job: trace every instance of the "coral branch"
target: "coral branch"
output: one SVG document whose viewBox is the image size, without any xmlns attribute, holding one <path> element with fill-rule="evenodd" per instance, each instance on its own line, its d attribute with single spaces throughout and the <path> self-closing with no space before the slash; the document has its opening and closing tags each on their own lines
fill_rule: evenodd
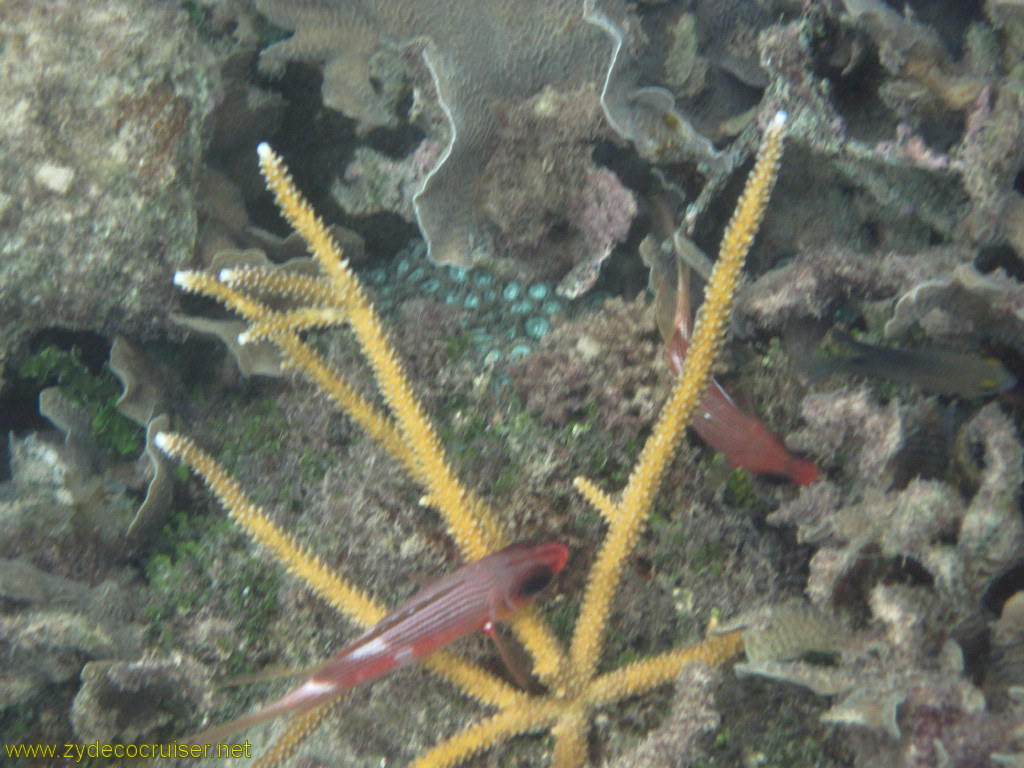
<svg viewBox="0 0 1024 768">
<path fill-rule="evenodd" d="M 386 612 L 382 606 L 364 593 L 336 575 L 290 536 L 279 529 L 262 510 L 250 501 L 237 484 L 217 462 L 188 438 L 174 433 L 163 432 L 157 434 L 154 440 L 157 447 L 169 456 L 185 463 L 200 476 L 235 522 L 259 545 L 263 547 L 290 573 L 300 579 L 329 604 L 363 627 L 369 627 L 380 621 Z"/>
<path fill-rule="evenodd" d="M 505 537 L 490 514 L 481 503 L 471 503 L 468 495 L 454 475 L 425 413 L 413 394 L 400 364 L 369 301 L 326 227 L 297 190 L 279 157 L 264 143 L 258 149 L 261 171 L 284 217 L 305 240 L 318 263 L 335 287 L 335 293 L 347 314 L 347 319 L 374 373 L 382 393 L 418 465 L 417 479 L 426 486 L 429 502 L 441 512 L 454 538 L 467 559 L 479 559 L 505 543 Z"/>
<path fill-rule="evenodd" d="M 730 314 L 743 263 L 759 227 L 777 177 L 784 137 L 785 113 L 779 111 L 766 133 L 756 161 L 723 239 L 718 259 L 707 286 L 684 369 L 647 442 L 612 515 L 608 534 L 592 570 L 571 651 L 575 674 L 584 679 L 591 678 L 596 667 L 608 613 L 626 557 L 634 546 L 648 518 L 652 501 L 678 440 L 704 395 L 710 380 L 711 367 L 718 353 Z"/>
</svg>

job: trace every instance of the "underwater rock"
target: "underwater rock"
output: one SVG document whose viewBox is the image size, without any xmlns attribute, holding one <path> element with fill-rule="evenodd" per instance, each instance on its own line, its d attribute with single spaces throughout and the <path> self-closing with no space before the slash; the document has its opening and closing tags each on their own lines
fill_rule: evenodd
<svg viewBox="0 0 1024 768">
<path fill-rule="evenodd" d="M 94 588 L 85 582 L 66 578 L 41 570 L 24 558 L 0 558 L 0 595 L 4 600 L 4 609 L 0 614 L 0 647 L 5 657 L 5 673 L 0 689 L 0 710 L 48 695 L 55 684 L 62 684 L 77 676 L 84 662 L 136 652 L 141 643 L 143 629 L 131 622 L 131 601 L 125 589 L 111 579 Z"/>
<path fill-rule="evenodd" d="M 159 335 L 164 316 L 153 308 L 168 304 L 173 291 L 165 276 L 190 257 L 195 236 L 194 185 L 202 154 L 204 121 L 212 107 L 216 77 L 212 52 L 189 28 L 177 5 L 150 0 L 93 4 L 55 0 L 16 0 L 6 3 L 0 21 L 0 68 L 5 72 L 0 102 L 0 218 L 5 233 L 0 246 L 0 375 L 13 346 L 37 329 L 57 327 L 149 338 Z"/>
<path fill-rule="evenodd" d="M 840 644 L 841 663 L 827 668 L 798 661 L 752 660 L 741 667 L 746 672 L 799 684 L 836 699 L 824 720 L 848 726 L 858 758 L 866 764 L 931 765 L 986 763 L 990 756 L 1017 754 L 1023 746 L 1019 712 L 1012 709 L 1003 690 L 986 686 L 997 695 L 989 702 L 965 671 L 964 656 L 971 651 L 973 665 L 982 669 L 1001 660 L 999 655 L 978 658 L 962 628 L 977 622 L 978 605 L 993 579 L 1017 562 L 1024 540 L 1024 524 L 1018 511 L 1024 452 L 1013 423 L 994 402 L 977 411 L 955 440 L 964 479 L 959 488 L 941 480 L 913 480 L 901 489 L 889 488 L 908 425 L 918 418 L 914 409 L 894 402 L 885 407 L 867 401 L 865 392 L 841 391 L 806 397 L 803 415 L 808 426 L 797 436 L 833 453 L 839 465 L 857 473 L 838 481 L 824 480 L 806 489 L 767 517 L 771 524 L 795 524 L 798 540 L 815 546 L 806 591 L 815 606 L 873 618 L 867 629 L 853 632 Z"/>
<path fill-rule="evenodd" d="M 874 712 L 885 713 L 887 701 L 900 704 L 885 717 L 889 730 L 898 740 L 861 744 L 862 759 L 869 760 L 874 752 L 875 763 L 914 766 L 985 764 L 991 754 L 1019 750 L 1024 742 L 1015 724 L 1019 722 L 1017 713 L 994 710 L 964 671 L 963 652 L 954 641 L 941 639 L 949 630 L 949 620 L 941 615 L 943 607 L 923 596 L 921 589 L 895 585 L 874 587 L 870 597 L 871 611 L 884 628 L 887 648 L 882 651 L 877 647 L 861 656 L 859 679 L 850 694 L 836 702 L 826 718 L 833 722 L 873 725 L 866 719 Z"/>
<path fill-rule="evenodd" d="M 76 612 L 55 610 L 40 611 L 0 616 L 0 647 L 4 652 L 6 673 L 0 688 L 0 709 L 5 709 L 41 695 L 57 684 L 66 682 L 77 675 L 84 662 L 91 658 L 104 658 L 114 654 L 115 646 L 112 638 L 85 615 Z"/>
<path fill-rule="evenodd" d="M 88 468 L 88 458 L 77 458 L 72 451 L 31 434 L 23 438 L 12 437 L 10 441 L 12 484 L 15 490 L 14 498 L 0 505 L 0 538 L 10 547 L 25 547 L 30 551 L 39 549 L 44 542 L 60 551 L 76 551 L 79 564 L 88 568 L 94 558 L 101 562 L 124 554 L 126 544 L 124 536 L 137 506 L 129 496 L 123 481 L 108 473 L 94 474 Z"/>
<path fill-rule="evenodd" d="M 616 244 L 625 240 L 638 209 L 636 198 L 612 171 L 597 166 L 592 159 L 592 142 L 601 132 L 603 119 L 595 90 L 588 86 L 572 92 L 562 92 L 546 87 L 534 97 L 509 108 L 504 113 L 497 147 L 483 170 L 479 185 L 480 205 L 497 231 L 497 253 L 513 253 L 525 279 L 559 280 L 578 267 L 590 267 L 594 274 L 588 285 L 564 295 L 574 299 L 590 288 L 601 265 Z"/>
<path fill-rule="evenodd" d="M 1017 712 L 992 707 L 964 672 L 963 653 L 957 644 L 945 637 L 950 628 L 943 612 L 945 606 L 922 587 L 876 585 L 868 595 L 873 620 L 867 629 L 849 629 L 833 637 L 839 660 L 827 665 L 796 661 L 761 659 L 738 665 L 736 671 L 800 685 L 834 701 L 821 720 L 843 726 L 858 765 L 920 766 L 989 764 L 989 756 L 1018 751 L 1024 743 Z M 816 631 L 813 623 L 806 628 L 812 636 Z"/>
<path fill-rule="evenodd" d="M 891 478 L 886 474 L 893 470 L 890 466 L 904 444 L 906 409 L 897 402 L 882 406 L 875 402 L 867 388 L 862 387 L 854 390 L 842 389 L 829 392 L 811 394 L 805 397 L 801 406 L 801 414 L 807 426 L 792 434 L 789 441 L 795 449 L 823 457 L 831 457 L 832 462 L 856 479 L 869 478 L 871 487 L 887 487 Z"/>
<path fill-rule="evenodd" d="M 971 457 L 981 455 L 980 467 L 973 467 L 976 461 L 971 463 L 978 486 L 959 527 L 957 547 L 965 563 L 965 578 L 972 594 L 978 594 L 1002 570 L 1010 566 L 1024 548 L 1024 524 L 1019 513 L 1021 486 L 1024 481 L 1024 448 L 1013 422 L 996 403 L 991 403 L 981 409 L 962 430 L 958 443 L 965 456 L 960 463 L 967 464 Z"/>
<path fill-rule="evenodd" d="M 792 436 L 793 444 L 833 458 L 848 469 L 843 484 L 852 483 L 858 490 L 856 496 L 846 497 L 829 479 L 808 488 L 767 517 L 771 524 L 796 524 L 798 540 L 820 545 L 812 560 L 807 592 L 818 605 L 832 600 L 863 557 L 877 554 L 905 562 L 911 559 L 932 577 L 937 591 L 950 596 L 968 596 L 977 602 L 991 578 L 1010 565 L 1024 543 L 1024 525 L 1015 509 L 1024 475 L 1021 444 L 1012 425 L 996 404 L 985 405 L 962 429 L 957 443 L 963 446 L 961 463 L 970 471 L 974 454 L 980 454 L 982 469 L 975 469 L 977 488 L 967 501 L 944 481 L 911 480 L 903 489 L 891 489 L 905 437 L 904 422 L 913 412 L 894 401 L 884 408 L 870 401 L 865 389 L 850 393 L 844 390 L 805 397 L 803 416 L 807 426 Z"/>
<path fill-rule="evenodd" d="M 978 601 L 991 578 L 1010 565 L 1024 543 L 1024 525 L 1015 509 L 1024 475 L 1021 444 L 1011 424 L 995 403 L 982 408 L 960 433 L 967 457 L 980 447 L 983 465 L 976 490 L 968 502 L 945 482 L 913 480 L 900 490 L 888 490 L 895 472 L 895 460 L 903 444 L 902 409 L 894 402 L 884 409 L 867 401 L 864 389 L 852 394 L 842 392 L 806 397 L 803 415 L 808 426 L 793 436 L 796 444 L 815 444 L 823 455 L 833 455 L 857 471 L 851 479 L 859 490 L 855 498 L 845 499 L 829 480 L 803 490 L 795 500 L 784 504 L 767 518 L 773 524 L 796 524 L 799 541 L 821 545 L 812 560 L 807 592 L 818 605 L 831 600 L 860 560 L 869 553 L 880 553 L 884 558 L 911 559 L 934 579 L 936 590 L 949 596 L 966 595 Z M 847 444 L 853 435 L 861 444 L 858 450 Z"/>
<path fill-rule="evenodd" d="M 396 160 L 369 147 L 361 146 L 356 148 L 354 160 L 347 166 L 343 177 L 332 184 L 331 193 L 336 202 L 351 216 L 365 216 L 385 212 L 396 213 L 409 222 L 416 221 L 414 198 L 440 154 L 441 148 L 437 141 L 425 138 L 409 156 L 401 160 Z"/>
<path fill-rule="evenodd" d="M 972 260 L 976 254 L 974 250 L 957 246 L 944 246 L 909 254 L 894 253 L 879 255 L 852 252 L 832 247 L 800 254 L 784 265 L 769 271 L 740 290 L 733 326 L 744 335 L 750 336 L 758 329 L 778 331 L 798 320 L 828 318 L 836 310 L 850 303 L 852 297 L 865 301 L 894 298 L 931 279 L 936 279 L 959 264 Z"/>
<path fill-rule="evenodd" d="M 771 78 L 761 104 L 783 104 L 792 117 L 787 123 L 790 164 L 783 171 L 773 209 L 762 230 L 763 241 L 779 240 L 779 251 L 836 249 L 914 252 L 938 242 L 955 241 L 957 228 L 970 201 L 951 159 L 950 136 L 932 146 L 915 135 L 922 126 L 905 116 L 891 116 L 883 105 L 877 82 L 866 74 L 874 50 L 869 42 L 860 40 L 850 28 L 847 17 L 835 18 L 836 9 L 822 2 L 799 21 L 768 26 L 758 37 L 762 65 Z M 959 123 L 944 113 L 938 118 L 943 126 Z M 858 93 L 852 104 L 845 91 L 849 87 Z M 902 142 L 883 142 L 894 134 L 904 137 Z M 912 131 L 898 128 L 908 122 Z"/>
<path fill-rule="evenodd" d="M 944 109 L 961 109 L 973 102 L 982 86 L 982 81 L 961 71 L 950 59 L 948 52 L 934 29 L 898 12 L 880 0 L 843 0 L 849 23 L 865 32 L 878 49 L 878 56 L 881 63 L 897 82 L 905 82 L 920 86 L 917 102 L 926 101 L 921 95 L 933 95 Z"/>
<path fill-rule="evenodd" d="M 1018 258 L 1024 258 L 1024 196 L 1019 192 L 1018 175 L 1024 166 L 1024 150 L 1019 139 L 1024 131 L 1024 65 L 1019 64 L 995 86 L 982 89 L 968 113 L 963 138 L 954 155 L 954 165 L 961 172 L 964 187 L 971 199 L 971 208 L 961 225 L 961 229 L 969 240 L 979 245 L 1007 243 L 1015 249 Z"/>
<path fill-rule="evenodd" d="M 690 13 L 682 13 L 671 28 L 672 43 L 666 56 L 665 66 L 667 83 L 672 87 L 674 93 L 679 96 L 692 97 L 704 89 L 709 65 L 707 59 L 699 53 L 700 42 L 698 24 L 694 15 Z"/>
<path fill-rule="evenodd" d="M 984 690 L 987 699 L 997 705 L 1006 708 L 1012 706 L 1015 697 L 1019 706 L 1024 707 L 1021 697 L 1024 692 L 1024 590 L 1013 595 L 1004 603 L 1000 618 L 991 624 L 992 662 L 986 673 L 984 681 Z"/>
<path fill-rule="evenodd" d="M 169 658 L 145 657 L 137 661 L 97 661 L 86 664 L 81 674 L 82 684 L 72 704 L 71 719 L 76 735 L 81 742 L 131 743 L 152 733 L 164 725 L 190 719 L 195 713 L 209 709 L 213 692 L 206 669 L 191 657 L 177 654 Z"/>
<path fill-rule="evenodd" d="M 537 351 L 511 368 L 513 386 L 528 410 L 537 414 L 542 423 L 561 427 L 577 420 L 589 421 L 596 414 L 602 425 L 622 443 L 637 439 L 668 392 L 670 381 L 660 355 L 660 340 L 644 295 L 640 294 L 634 301 L 626 303 L 619 299 L 606 300 L 600 322 L 594 322 L 594 316 L 589 314 L 557 326 L 545 337 Z"/>
<path fill-rule="evenodd" d="M 24 560 L 0 558 L 0 597 L 18 602 L 51 604 L 55 602 L 82 603 L 87 600 L 90 591 L 85 584 L 44 572 L 36 568 Z"/>
</svg>

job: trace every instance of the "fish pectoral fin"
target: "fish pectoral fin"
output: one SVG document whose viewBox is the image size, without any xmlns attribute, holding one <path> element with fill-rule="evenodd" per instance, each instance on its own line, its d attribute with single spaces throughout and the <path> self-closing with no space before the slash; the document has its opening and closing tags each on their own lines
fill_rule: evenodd
<svg viewBox="0 0 1024 768">
<path fill-rule="evenodd" d="M 513 681 L 524 691 L 532 693 L 539 693 L 541 688 L 530 672 L 530 657 L 523 647 L 512 638 L 503 637 L 501 632 L 494 623 L 489 622 L 483 626 L 484 633 L 493 641 L 501 659 Z"/>
</svg>

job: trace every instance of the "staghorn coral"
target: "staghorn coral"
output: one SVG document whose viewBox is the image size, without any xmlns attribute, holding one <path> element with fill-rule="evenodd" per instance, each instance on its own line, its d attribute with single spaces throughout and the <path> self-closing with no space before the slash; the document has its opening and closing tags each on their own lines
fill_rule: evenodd
<svg viewBox="0 0 1024 768">
<path fill-rule="evenodd" d="M 482 669 L 449 653 L 434 654 L 425 665 L 498 712 L 434 747 L 416 765 L 451 766 L 518 733 L 550 729 L 556 738 L 552 761 L 557 766 L 579 766 L 585 758 L 589 718 L 594 709 L 669 681 L 694 659 L 714 666 L 738 650 L 734 633 L 651 657 L 604 674 L 598 674 L 599 653 L 604 644 L 611 601 L 617 589 L 623 565 L 651 513 L 651 505 L 678 438 L 699 403 L 725 330 L 726 318 L 742 265 L 768 201 L 781 155 L 784 114 L 773 120 L 751 177 L 724 237 L 719 261 L 708 287 L 686 365 L 619 499 L 613 499 L 590 481 L 577 477 L 576 487 L 606 520 L 610 528 L 592 569 L 572 641 L 565 650 L 533 609 L 514 617 L 511 626 L 534 660 L 534 673 L 551 691 L 545 695 L 520 693 Z M 249 319 L 245 340 L 268 338 L 427 489 L 423 502 L 439 510 L 453 539 L 467 558 L 479 557 L 499 546 L 505 536 L 485 502 L 459 484 L 420 405 L 414 396 L 368 299 L 321 223 L 294 188 L 279 160 L 263 145 L 260 165 L 287 219 L 308 241 L 325 276 L 309 278 L 251 268 L 223 271 L 218 280 L 199 272 L 177 273 L 177 284 L 217 299 Z M 363 626 L 376 622 L 384 612 L 380 604 L 304 550 L 243 495 L 237 483 L 211 458 L 186 437 L 162 432 L 155 440 L 161 449 L 193 467 L 244 530 L 333 607 Z M 345 323 L 352 329 L 369 363 L 388 409 L 384 413 L 357 393 L 300 335 L 303 331 Z M 263 757 L 272 764 L 285 760 L 334 707 L 326 704 L 294 718 L 285 735 Z M 262 298 L 302 297 L 307 304 L 275 311 Z"/>
</svg>

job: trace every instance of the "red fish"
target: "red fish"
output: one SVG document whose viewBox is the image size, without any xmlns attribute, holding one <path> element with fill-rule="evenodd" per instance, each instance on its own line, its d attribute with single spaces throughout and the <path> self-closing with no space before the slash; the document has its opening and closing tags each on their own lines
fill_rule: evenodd
<svg viewBox="0 0 1024 768">
<path fill-rule="evenodd" d="M 693 421 L 693 428 L 708 445 L 722 452 L 733 467 L 741 467 L 755 473 L 785 478 L 800 486 L 809 485 L 817 479 L 818 471 L 813 463 L 792 453 L 756 419 L 741 412 L 717 382 L 712 381 Z"/>
<path fill-rule="evenodd" d="M 793 454 L 756 419 L 741 412 L 718 383 L 712 380 L 692 422 L 693 429 L 713 449 L 723 453 L 733 467 L 741 467 L 755 473 L 785 478 L 801 486 L 808 485 L 816 480 L 819 471 L 813 463 Z M 644 261 L 651 265 L 651 287 L 656 292 L 658 326 L 665 340 L 665 356 L 670 368 L 676 376 L 681 375 L 692 331 L 689 298 L 689 270 L 683 261 L 694 261 L 682 257 L 681 252 L 685 247 L 697 248 L 679 235 L 673 238 L 675 249 L 672 260 L 652 256 Z"/>
<path fill-rule="evenodd" d="M 568 548 L 557 542 L 538 544 L 519 542 L 468 564 L 423 589 L 346 647 L 294 690 L 252 713 L 189 738 L 190 743 L 215 743 L 238 731 L 284 714 L 303 711 L 336 698 L 349 689 L 417 661 L 475 630 L 491 631 L 494 623 L 506 620 L 549 584 L 566 564 Z"/>
</svg>

